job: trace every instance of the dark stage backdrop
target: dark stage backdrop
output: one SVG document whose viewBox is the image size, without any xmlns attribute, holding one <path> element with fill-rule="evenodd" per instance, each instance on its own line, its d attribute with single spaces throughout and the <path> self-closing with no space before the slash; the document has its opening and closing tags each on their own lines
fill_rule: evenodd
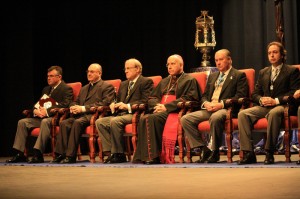
<svg viewBox="0 0 300 199">
<path fill-rule="evenodd" d="M 194 48 L 195 26 L 195 19 L 201 14 L 200 10 L 208 10 L 210 16 L 214 16 L 217 45 L 212 54 L 218 49 L 227 48 L 232 52 L 233 64 L 238 69 L 252 67 L 258 70 L 267 65 L 266 44 L 275 39 L 274 0 L 182 0 L 175 1 L 167 0 L 163 1 L 123 0 L 49 1 L 27 1 L 7 2 L 5 6 L 1 6 L 1 65 L 2 75 L 1 82 L 4 88 L 2 95 L 2 111 L 0 149 L 0 156 L 10 155 L 18 120 L 22 117 L 21 111 L 26 108 L 30 108 L 39 97 L 42 89 L 47 83 L 46 78 L 47 68 L 52 65 L 61 65 L 64 70 L 64 81 L 69 82 L 80 81 L 84 84 L 87 84 L 85 71 L 90 63 L 97 62 L 103 66 L 103 79 L 126 78 L 122 70 L 126 59 L 134 57 L 142 62 L 144 76 L 158 75 L 167 76 L 167 71 L 165 65 L 168 56 L 175 53 L 183 55 L 185 63 L 185 71 L 189 73 L 191 68 L 199 67 L 201 60 L 201 54 Z M 299 1 L 293 0 L 284 0 L 284 26 L 289 65 L 299 63 L 299 12 Z"/>
</svg>

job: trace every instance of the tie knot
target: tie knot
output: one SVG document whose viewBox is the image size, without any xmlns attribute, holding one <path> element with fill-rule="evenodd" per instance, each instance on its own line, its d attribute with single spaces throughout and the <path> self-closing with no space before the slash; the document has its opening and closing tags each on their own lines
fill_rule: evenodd
<svg viewBox="0 0 300 199">
<path fill-rule="evenodd" d="M 129 83 L 129 89 L 132 89 L 134 84 L 134 83 L 135 82 L 131 81 Z"/>
</svg>

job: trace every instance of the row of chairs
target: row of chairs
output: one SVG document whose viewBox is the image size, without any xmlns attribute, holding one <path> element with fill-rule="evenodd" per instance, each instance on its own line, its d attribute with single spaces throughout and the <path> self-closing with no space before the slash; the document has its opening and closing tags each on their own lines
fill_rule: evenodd
<svg viewBox="0 0 300 199">
<path fill-rule="evenodd" d="M 233 133 L 238 131 L 237 113 L 239 110 L 235 107 L 241 107 L 235 105 L 242 105 L 241 109 L 247 108 L 252 106 L 251 99 L 247 97 L 239 99 L 238 101 L 231 100 L 227 100 L 226 103 L 230 108 L 228 109 L 225 124 L 225 132 L 226 144 L 228 148 L 227 153 L 227 162 L 231 163 L 233 155 L 232 146 Z M 91 119 L 90 124 L 82 135 L 82 137 L 88 138 L 89 152 L 90 162 L 96 162 L 96 143 L 98 146 L 99 150 L 98 154 L 100 163 L 104 161 L 104 155 L 111 155 L 109 154 L 104 154 L 102 147 L 102 143 L 95 126 L 95 121 L 100 117 L 105 117 L 109 111 L 109 107 L 100 106 L 102 107 L 94 107 L 90 110 L 95 113 Z M 290 162 L 290 137 L 291 131 L 298 128 L 298 138 L 300 141 L 300 133 L 297 120 L 297 106 L 296 108 L 292 97 L 288 96 L 286 98 L 287 105 L 285 106 L 284 119 L 282 122 L 282 128 L 285 132 L 284 136 L 285 152 L 286 162 Z M 192 162 L 191 155 L 191 149 L 182 129 L 180 122 L 180 117 L 183 115 L 195 110 L 197 103 L 189 102 L 179 103 L 177 108 L 181 110 L 178 115 L 178 135 L 179 157 L 179 162 Z M 132 123 L 125 126 L 124 132 L 124 139 L 126 139 L 126 153 L 129 161 L 131 161 L 131 156 L 135 153 L 138 139 L 137 125 L 140 116 L 145 113 L 144 105 L 134 105 L 133 108 L 134 113 Z M 52 156 L 54 157 L 55 138 L 59 131 L 59 122 L 69 116 L 69 112 L 68 109 L 61 109 L 59 110 L 54 110 L 56 113 L 52 120 L 51 139 Z M 250 68 L 248 69 L 241 69 L 246 75 L 249 87 L 249 97 L 254 90 L 255 80 L 255 70 Z M 189 74 L 195 77 L 200 87 L 202 92 L 204 92 L 208 75 L 210 75 L 206 72 L 197 72 Z M 254 132 L 266 132 L 267 124 L 266 118 L 261 118 L 254 126 Z M 198 130 L 204 135 L 209 132 L 210 128 L 209 121 L 203 121 L 198 124 Z M 74 94 L 74 100 L 77 97 L 82 86 L 80 82 L 68 83 L 72 87 Z M 119 88 L 121 81 L 120 79 L 113 80 L 105 80 L 114 86 L 117 92 Z M 163 77 L 159 76 L 150 76 L 154 83 L 154 87 L 156 87 Z M 39 127 L 32 130 L 30 135 L 36 137 L 39 135 Z M 78 152 L 78 159 L 81 160 L 81 149 L 79 145 Z M 31 111 L 26 110 L 22 112 L 28 117 L 30 112 Z M 185 150 L 187 161 L 184 160 L 184 149 L 186 146 L 186 152 Z M 300 65 L 294 65 L 298 67 L 300 71 Z M 242 154 L 239 155 L 242 159 Z"/>
</svg>

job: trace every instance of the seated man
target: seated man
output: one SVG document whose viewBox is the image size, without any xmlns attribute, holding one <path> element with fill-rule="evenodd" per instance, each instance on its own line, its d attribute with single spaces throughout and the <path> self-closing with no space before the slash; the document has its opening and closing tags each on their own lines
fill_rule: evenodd
<svg viewBox="0 0 300 199">
<path fill-rule="evenodd" d="M 293 97 L 296 99 L 300 99 L 300 89 L 299 89 L 294 93 Z M 300 106 L 298 106 L 298 110 L 297 114 L 298 118 L 298 126 L 300 126 Z M 299 159 L 296 163 L 296 164 L 300 165 L 300 161 Z M 300 140 L 298 140 L 298 144 L 300 141 Z"/>
<path fill-rule="evenodd" d="M 202 154 L 200 159 L 195 163 L 214 163 L 218 162 L 220 158 L 219 151 L 219 147 L 221 146 L 227 110 L 228 107 L 225 107 L 225 103 L 226 99 L 236 99 L 248 96 L 248 85 L 245 73 L 239 71 L 232 67 L 232 61 L 230 53 L 227 49 L 221 49 L 215 53 L 215 62 L 219 72 L 212 73 L 208 78 L 205 90 L 201 100 L 201 110 L 184 115 L 181 119 L 182 127 L 192 148 L 200 148 Z M 206 147 L 207 143 L 203 142 L 201 133 L 198 132 L 198 123 L 209 120 L 210 126 L 210 133 L 212 141 L 212 152 Z"/>
<path fill-rule="evenodd" d="M 27 137 L 31 129 L 39 127 L 40 129 L 40 133 L 38 137 L 34 146 L 34 155 L 30 161 L 29 159 L 29 163 L 44 163 L 43 153 L 50 136 L 51 121 L 52 119 L 53 113 L 51 113 L 51 109 L 56 108 L 65 108 L 69 106 L 73 99 L 73 93 L 72 88 L 67 85 L 62 79 L 62 74 L 63 72 L 61 66 L 51 66 L 48 70 L 47 76 L 48 86 L 44 87 L 42 91 L 42 96 L 46 95 L 51 97 L 56 103 L 51 106 L 47 107 L 38 105 L 33 107 L 33 111 L 34 117 L 30 118 L 25 118 L 21 119 L 18 123 L 16 135 L 13 147 L 17 152 L 16 156 L 11 159 L 5 161 L 9 163 L 26 162 L 28 158 L 24 156 L 24 153 L 26 142 Z"/>
<path fill-rule="evenodd" d="M 256 105 L 252 107 L 239 112 L 238 117 L 238 123 L 240 139 L 240 146 L 243 153 L 243 159 L 237 162 L 239 165 L 257 163 L 255 152 L 254 154 L 253 147 L 252 132 L 253 124 L 259 119 L 264 117 L 268 120 L 267 133 L 267 138 L 265 141 L 265 150 L 266 156 L 263 164 L 274 164 L 274 153 L 276 146 L 284 113 L 283 98 L 285 96 L 293 95 L 298 88 L 300 83 L 299 72 L 297 68 L 285 64 L 286 56 L 286 51 L 280 42 L 271 42 L 267 47 L 268 58 L 271 65 L 260 70 L 259 74 L 252 97 L 253 103 Z"/>
<path fill-rule="evenodd" d="M 167 61 L 167 65 L 169 76 L 163 79 L 153 91 L 150 96 L 148 102 L 148 106 L 149 110 L 153 110 L 153 114 L 147 114 L 140 118 L 138 125 L 138 139 L 136 152 L 133 158 L 134 163 L 142 161 L 146 164 L 160 164 L 160 155 L 163 163 L 174 163 L 174 151 L 177 135 L 177 115 L 173 118 L 175 123 L 168 123 L 167 127 L 174 128 L 169 131 L 164 131 L 166 121 L 169 115 L 178 114 L 177 104 L 184 101 L 199 100 L 201 96 L 200 89 L 196 79 L 187 74 L 184 73 L 183 68 L 184 64 L 181 56 L 176 54 L 170 56 Z"/>
<path fill-rule="evenodd" d="M 110 106 L 113 114 L 113 116 L 104 117 L 96 120 L 96 127 L 100 137 L 102 141 L 103 151 L 108 151 L 113 154 L 103 163 L 119 163 L 126 162 L 126 157 L 124 153 L 124 140 L 123 136 L 124 132 L 124 128 L 126 124 L 130 124 L 132 121 L 132 112 L 131 107 L 133 104 L 137 104 L 146 103 L 149 96 L 153 88 L 153 82 L 150 78 L 142 77 L 142 64 L 136 59 L 128 59 L 125 63 L 125 68 L 124 68 L 127 80 L 122 82 L 118 91 L 117 98 Z"/>
<path fill-rule="evenodd" d="M 76 163 L 76 158 L 79 141 L 81 135 L 85 128 L 90 124 L 90 120 L 93 114 L 90 110 L 91 107 L 103 106 L 107 106 L 112 102 L 114 95 L 114 87 L 101 79 L 102 71 L 102 66 L 96 63 L 92 63 L 88 68 L 87 73 L 88 84 L 82 87 L 76 101 L 71 103 L 70 108 L 70 113 L 72 113 L 72 117 L 64 120 L 60 123 L 59 133 L 57 136 L 57 142 L 55 148 L 56 158 L 50 163 Z"/>
</svg>

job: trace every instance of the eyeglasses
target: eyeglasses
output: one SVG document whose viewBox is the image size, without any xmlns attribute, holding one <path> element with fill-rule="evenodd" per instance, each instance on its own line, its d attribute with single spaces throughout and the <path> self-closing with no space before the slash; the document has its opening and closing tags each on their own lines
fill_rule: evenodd
<svg viewBox="0 0 300 199">
<path fill-rule="evenodd" d="M 169 66 L 173 66 L 177 64 L 174 62 L 170 62 L 172 63 L 167 63 L 166 65 L 167 69 Z"/>
<path fill-rule="evenodd" d="M 131 66 L 133 67 L 127 67 L 123 69 L 124 71 L 129 70 L 137 67 L 135 66 Z"/>
<path fill-rule="evenodd" d="M 52 78 L 57 76 L 61 76 L 59 75 L 47 75 L 47 78 Z"/>
</svg>

